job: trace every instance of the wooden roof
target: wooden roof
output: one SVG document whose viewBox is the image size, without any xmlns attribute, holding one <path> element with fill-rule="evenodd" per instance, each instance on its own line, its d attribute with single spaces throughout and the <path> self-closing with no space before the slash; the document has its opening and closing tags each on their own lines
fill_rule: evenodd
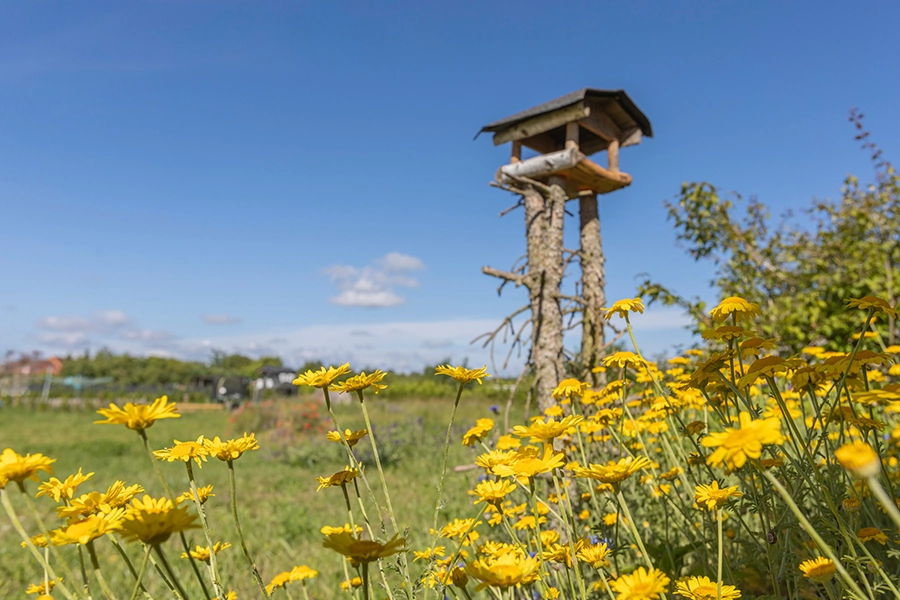
<svg viewBox="0 0 900 600">
<path fill-rule="evenodd" d="M 587 155 L 606 149 L 610 139 L 618 139 L 621 147 L 639 143 L 642 135 L 652 137 L 652 128 L 648 118 L 637 107 L 623 90 L 602 90 L 591 88 L 584 88 L 484 126 L 478 133 L 492 132 L 495 145 L 520 140 L 522 144 L 542 153 L 552 152 L 563 148 L 565 143 L 565 124 L 578 121 L 582 131 L 580 145 L 581 150 Z"/>
</svg>

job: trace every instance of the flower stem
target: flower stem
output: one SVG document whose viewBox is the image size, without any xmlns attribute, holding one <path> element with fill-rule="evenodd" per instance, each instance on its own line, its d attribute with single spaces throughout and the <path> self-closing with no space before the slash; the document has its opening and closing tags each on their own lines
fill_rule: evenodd
<svg viewBox="0 0 900 600">
<path fill-rule="evenodd" d="M 723 559 L 723 517 L 721 509 L 716 509 L 717 529 L 718 547 L 717 570 L 717 582 L 716 586 L 717 594 L 717 600 L 721 600 L 722 596 L 722 581 Z"/>
<path fill-rule="evenodd" d="M 450 439 L 457 409 L 465 383 L 460 383 L 451 413 L 445 439 L 445 446 L 443 456 L 442 466 L 438 490 L 438 495 L 433 518 L 433 529 L 437 530 L 439 512 L 442 507 L 442 496 L 446 471 L 449 455 Z"/>
<path fill-rule="evenodd" d="M 152 545 L 146 545 L 144 556 L 137 576 L 135 585 L 130 600 L 135 600 L 139 591 L 143 589 L 142 582 L 152 549 Z"/>
<path fill-rule="evenodd" d="M 86 544 L 89 554 L 93 571 L 96 577 L 101 589 L 108 600 L 114 600 L 115 597 L 109 587 L 103 574 L 94 546 L 93 539 Z"/>
<path fill-rule="evenodd" d="M 377 448 L 374 432 L 366 405 L 364 401 L 363 390 L 356 390 L 368 432 L 371 445 L 376 465 L 382 485 L 383 492 L 394 534 L 400 533 L 396 519 L 383 468 Z M 405 581 L 407 590 L 412 590 L 413 586 L 410 577 L 407 556 L 405 551 L 400 554 L 401 569 Z M 389 586 L 388 593 L 392 597 Z"/>
<path fill-rule="evenodd" d="M 0 500 L 14 528 L 19 534 L 30 551 L 37 561 L 50 576 L 53 580 L 57 581 L 57 589 L 69 600 L 74 600 L 75 596 L 66 588 L 42 554 L 38 550 L 25 530 L 14 509 L 10 501 L 5 488 L 0 488 Z"/>
<path fill-rule="evenodd" d="M 68 565 L 62 558 L 57 549 L 54 545 L 50 543 L 50 537 L 49 532 L 38 510 L 33 498 L 27 491 L 23 482 L 17 482 L 19 491 L 26 500 L 33 517 L 38 525 L 40 533 L 45 536 L 50 551 L 56 561 L 64 571 L 65 576 L 71 581 L 75 581 L 75 578 Z"/>
<path fill-rule="evenodd" d="M 236 494 L 236 481 L 235 472 L 232 460 L 228 460 L 227 464 L 229 471 L 231 502 L 232 514 L 240 543 L 243 553 L 247 561 L 250 566 L 253 577 L 263 594 L 264 599 L 270 596 L 266 591 L 265 585 L 257 568 L 248 550 L 242 530 L 237 511 Z"/>
<path fill-rule="evenodd" d="M 137 430 L 151 463 L 157 476 L 162 485 L 167 497 L 175 505 L 177 504 L 174 496 L 164 476 L 156 458 L 153 453 L 149 440 L 144 430 Z M 179 537 L 181 541 L 183 550 L 188 556 L 193 571 L 200 585 L 206 599 L 210 600 L 211 597 L 204 580 L 197 565 L 197 562 L 190 553 L 191 549 L 184 532 L 179 532 Z"/>
<path fill-rule="evenodd" d="M 157 544 L 153 546 L 167 575 L 164 579 L 169 586 L 171 591 L 177 595 L 183 600 L 187 600 L 187 596 L 180 582 L 174 573 L 162 549 L 161 545 Z"/>
<path fill-rule="evenodd" d="M 803 529 L 810 535 L 823 553 L 825 553 L 833 563 L 844 581 L 859 597 L 863 598 L 867 596 L 850 576 L 839 560 L 833 549 L 826 543 L 812 526 L 806 518 L 791 496 L 784 487 L 772 474 L 767 471 L 763 470 L 762 473 L 776 489 L 795 516 Z"/>
<path fill-rule="evenodd" d="M 224 590 L 220 580 L 214 546 L 205 513 L 194 478 L 191 460 L 185 462 L 193 498 L 197 508 L 203 530 L 208 544 L 209 552 L 209 570 L 213 585 L 214 590 L 218 600 L 225 600 Z"/>
<path fill-rule="evenodd" d="M 369 600 L 370 595 L 369 588 L 369 579 L 368 568 L 369 566 L 367 562 L 362 562 L 363 594 L 364 600 Z"/>
</svg>

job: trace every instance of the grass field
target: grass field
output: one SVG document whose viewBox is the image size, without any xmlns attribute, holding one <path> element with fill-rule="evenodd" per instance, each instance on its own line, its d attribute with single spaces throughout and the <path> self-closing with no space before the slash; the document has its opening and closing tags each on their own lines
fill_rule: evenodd
<svg viewBox="0 0 900 600">
<path fill-rule="evenodd" d="M 300 433 L 288 443 L 257 431 L 262 448 L 236 460 L 238 500 L 242 524 L 264 580 L 295 565 L 307 564 L 321 573 L 308 587 L 312 598 L 330 598 L 341 594 L 339 584 L 344 578 L 339 555 L 322 547 L 319 529 L 324 525 L 340 525 L 348 521 L 340 488 L 317 491 L 316 476 L 325 476 L 343 468 L 347 462 L 338 445 L 325 441 L 321 434 Z M 54 471 L 61 479 L 80 468 L 97 475 L 79 488 L 79 494 L 104 489 L 118 479 L 143 485 L 156 498 L 164 493 L 137 435 L 121 425 L 94 425 L 95 413 L 50 411 L 0 408 L 0 449 L 10 447 L 22 454 L 39 452 L 56 459 Z M 422 549 L 431 542 L 427 538 L 434 510 L 444 437 L 452 400 L 380 400 L 376 397 L 368 402 L 399 525 L 408 529 L 409 548 Z M 237 591 L 239 599 L 260 596 L 245 566 L 230 515 L 227 467 L 214 459 L 196 472 L 199 485 L 213 484 L 215 496 L 206 505 L 214 538 L 235 544 L 219 556 L 225 587 Z M 480 417 L 490 416 L 488 401 L 462 398 L 452 445 L 442 524 L 454 518 L 474 516 L 471 498 L 464 493 L 479 471 L 452 472 L 453 465 L 471 464 L 476 452 L 460 445 L 461 434 Z M 26 584 L 41 582 L 42 570 L 21 546 L 19 538 L 4 515 L 0 520 L 0 598 L 24 597 Z M 179 419 L 161 420 L 146 431 L 154 449 L 170 446 L 174 440 L 242 434 L 223 412 L 186 413 Z M 102 563 L 114 565 L 107 577 L 127 598 L 133 582 L 109 543 L 101 539 L 98 545 Z M 191 598 L 202 596 L 181 555 L 181 543 L 174 537 L 165 544 L 170 560 L 180 568 Z M 159 463 L 175 494 L 189 489 L 183 463 Z M 335 407 L 342 427 L 361 428 L 365 425 L 356 402 Z M 31 535 L 39 532 L 14 484 L 6 488 Z M 51 528 L 61 523 L 54 516 L 52 500 L 40 497 L 39 503 Z M 74 566 L 78 564 L 77 551 L 70 545 L 61 549 Z M 139 545 L 126 546 L 133 562 L 140 563 Z M 190 543 L 206 546 L 202 532 L 192 531 Z M 147 577 L 151 590 L 163 590 L 152 572 Z M 374 466 L 369 471 L 373 486 L 378 484 Z M 38 482 L 28 482 L 28 489 L 35 493 Z"/>
</svg>

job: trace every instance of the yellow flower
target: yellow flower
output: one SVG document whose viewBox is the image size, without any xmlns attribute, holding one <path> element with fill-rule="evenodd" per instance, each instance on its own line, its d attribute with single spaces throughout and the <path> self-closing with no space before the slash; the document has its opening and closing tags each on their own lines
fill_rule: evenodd
<svg viewBox="0 0 900 600">
<path fill-rule="evenodd" d="M 861 508 L 861 504 L 859 499 L 854 497 L 847 497 L 842 502 L 842 508 L 849 512 L 858 512 Z"/>
<path fill-rule="evenodd" d="M 545 420 L 540 417 L 536 418 L 529 426 L 515 426 L 513 430 L 513 434 L 520 437 L 531 437 L 531 441 L 548 441 L 560 436 L 569 431 L 569 430 L 583 421 L 583 416 L 578 416 L 570 415 L 558 421 L 551 419 Z"/>
<path fill-rule="evenodd" d="M 52 463 L 56 461 L 41 454 L 32 454 L 20 455 L 10 448 L 6 448 L 0 455 L 0 489 L 4 488 L 9 481 L 14 481 L 21 484 L 27 479 L 39 480 L 37 473 L 41 471 L 53 474 Z"/>
<path fill-rule="evenodd" d="M 224 462 L 231 462 L 241 457 L 244 452 L 260 449 L 254 433 L 246 434 L 246 431 L 242 437 L 225 441 L 220 440 L 219 436 L 215 436 L 212 440 L 204 439 L 203 444 L 208 454 Z"/>
<path fill-rule="evenodd" d="M 107 513 L 94 515 L 70 524 L 65 527 L 50 532 L 51 543 L 56 546 L 71 544 L 79 544 L 84 545 L 104 535 L 121 529 L 126 509 L 119 508 Z"/>
<path fill-rule="evenodd" d="M 323 546 L 333 550 L 349 558 L 356 564 L 367 563 L 404 551 L 405 539 L 396 535 L 385 543 L 381 543 L 373 540 L 363 540 L 348 532 L 341 532 L 328 535 L 323 542 Z"/>
<path fill-rule="evenodd" d="M 204 562 L 209 562 L 210 560 L 211 554 L 209 546 L 203 547 L 197 545 L 195 550 L 191 550 L 189 555 L 187 552 L 182 552 L 181 558 L 185 559 L 192 558 Z M 226 543 L 216 542 L 213 546 L 213 551 L 216 555 L 226 548 L 232 547 L 230 543 Z"/>
<path fill-rule="evenodd" d="M 603 568 L 609 566 L 609 562 L 608 558 L 610 554 L 610 550 L 605 542 L 588 545 L 584 545 L 575 553 L 578 559 L 587 563 L 596 569 Z"/>
<path fill-rule="evenodd" d="M 363 581 L 361 577 L 355 577 L 349 580 L 344 581 L 339 585 L 341 585 L 341 589 L 347 591 L 352 588 L 358 588 L 363 585 Z"/>
<path fill-rule="evenodd" d="M 445 556 L 445 546 L 436 546 L 433 548 L 429 548 L 421 552 L 417 551 L 413 551 L 414 557 L 414 562 L 420 560 L 429 560 L 433 557 L 441 557 Z"/>
<path fill-rule="evenodd" d="M 798 566 L 805 577 L 819 583 L 826 583 L 832 579 L 836 570 L 836 566 L 832 560 L 820 556 L 815 559 L 805 560 Z"/>
<path fill-rule="evenodd" d="M 841 465 L 855 476 L 861 478 L 867 478 L 876 476 L 881 471 L 881 462 L 875 450 L 867 443 L 860 441 L 855 441 L 844 445 L 837 449 L 834 453 L 838 461 Z"/>
<path fill-rule="evenodd" d="M 109 487 L 105 493 L 92 492 L 71 500 L 69 506 L 62 506 L 57 508 L 57 515 L 62 518 L 77 518 L 89 516 L 93 514 L 110 512 L 114 509 L 126 505 L 137 494 L 144 492 L 142 485 L 136 484 L 126 487 L 123 481 L 117 480 Z"/>
<path fill-rule="evenodd" d="M 363 429 L 355 431 L 351 431 L 349 428 L 344 431 L 344 437 L 350 447 L 354 446 L 368 433 L 367 429 Z M 337 431 L 330 431 L 326 433 L 326 440 L 341 443 L 341 434 Z"/>
<path fill-rule="evenodd" d="M 774 356 L 768 356 L 755 360 L 748 368 L 746 374 L 739 379 L 738 384 L 740 387 L 744 387 L 755 382 L 759 378 L 768 376 L 773 378 L 776 374 L 785 372 L 791 367 L 796 365 L 796 362 L 787 360 Z"/>
<path fill-rule="evenodd" d="M 717 583 L 712 581 L 707 576 L 693 576 L 677 581 L 676 586 L 675 593 L 680 595 L 686 600 L 715 600 L 720 597 L 723 600 L 735 600 L 741 597 L 741 593 L 735 586 L 729 585 L 721 585 L 721 594 L 719 597 L 718 587 Z"/>
<path fill-rule="evenodd" d="M 478 441 L 482 439 L 485 435 L 491 431 L 494 426 L 494 420 L 487 418 L 483 418 L 478 420 L 477 418 L 476 425 L 466 432 L 463 437 L 462 444 L 471 448 Z"/>
<path fill-rule="evenodd" d="M 181 442 L 178 439 L 174 440 L 175 446 L 152 452 L 159 460 L 166 460 L 170 463 L 177 460 L 187 463 L 193 459 L 197 462 L 198 466 L 202 468 L 202 461 L 206 461 L 209 453 L 204 443 L 204 437 L 201 435 L 196 442 L 191 441 Z"/>
<path fill-rule="evenodd" d="M 359 470 L 355 468 L 345 467 L 345 470 L 339 471 L 327 477 L 318 477 L 316 478 L 319 484 L 317 491 L 330 487 L 337 486 L 343 486 L 359 476 Z"/>
<path fill-rule="evenodd" d="M 25 591 L 26 594 L 48 594 L 52 591 L 56 584 L 56 580 L 48 580 L 48 584 L 46 587 L 43 582 L 39 584 L 30 584 Z"/>
<path fill-rule="evenodd" d="M 513 586 L 532 583 L 539 578 L 539 559 L 523 555 L 517 552 L 509 552 L 485 556 L 466 564 L 466 571 L 470 577 L 482 582 L 474 588 L 476 592 L 487 587 L 507 588 Z"/>
<path fill-rule="evenodd" d="M 717 328 L 704 330 L 701 334 L 702 339 L 712 339 L 726 342 L 735 340 L 741 338 L 753 336 L 753 332 L 738 326 L 721 326 Z"/>
<path fill-rule="evenodd" d="M 100 415 L 105 416 L 107 420 L 95 421 L 95 424 L 124 424 L 129 429 L 141 431 L 152 426 L 156 420 L 171 418 L 178 418 L 182 415 L 176 413 L 176 404 L 168 404 L 168 396 L 162 396 L 149 405 L 127 403 L 121 408 L 111 403 L 108 409 L 101 409 L 97 411 Z"/>
<path fill-rule="evenodd" d="M 494 474 L 502 476 L 514 476 L 521 480 L 530 478 L 542 473 L 546 473 L 561 467 L 565 464 L 565 455 L 561 453 L 555 454 L 549 445 L 545 445 L 543 456 L 538 456 L 536 449 L 526 449 L 516 453 L 513 463 L 508 465 L 500 464 L 491 469 Z"/>
<path fill-rule="evenodd" d="M 515 449 L 521 447 L 521 443 L 519 439 L 511 435 L 503 435 L 498 438 L 496 446 L 496 450 L 506 450 Z"/>
<path fill-rule="evenodd" d="M 334 389 L 340 393 L 345 393 L 363 390 L 371 387 L 377 395 L 380 390 L 387 388 L 387 385 L 380 383 L 386 374 L 382 370 L 377 370 L 368 376 L 364 371 L 359 374 L 349 378 L 342 382 L 335 384 Z"/>
<path fill-rule="evenodd" d="M 303 581 L 308 579 L 312 579 L 318 576 L 318 572 L 305 565 L 294 566 L 290 572 L 290 582 Z"/>
<path fill-rule="evenodd" d="M 625 318 L 628 312 L 635 312 L 643 314 L 645 308 L 641 298 L 637 297 L 632 299 L 622 299 L 617 301 L 609 308 L 602 309 L 607 311 L 604 319 L 609 320 L 614 313 L 624 318 Z"/>
<path fill-rule="evenodd" d="M 730 315 L 735 314 L 737 318 L 752 318 L 761 314 L 759 305 L 755 303 L 751 303 L 741 297 L 732 296 L 724 299 L 714 308 L 709 313 L 715 321 L 721 322 L 727 319 Z"/>
<path fill-rule="evenodd" d="M 466 384 L 476 380 L 481 386 L 482 382 L 481 379 L 492 375 L 486 373 L 486 365 L 479 369 L 468 369 L 460 366 L 452 367 L 448 365 L 436 367 L 436 375 L 444 375 L 452 377 L 456 381 L 461 384 Z"/>
<path fill-rule="evenodd" d="M 208 485 L 206 486 L 198 487 L 197 489 L 200 503 L 203 504 L 211 497 L 216 495 L 212 493 L 213 485 Z M 191 489 L 179 495 L 176 499 L 176 504 L 181 504 L 182 502 L 189 501 L 193 502 L 195 498 Z"/>
<path fill-rule="evenodd" d="M 138 540 L 146 544 L 154 545 L 164 542 L 174 533 L 200 527 L 195 523 L 197 516 L 189 513 L 187 507 L 174 507 L 171 501 L 167 498 L 155 499 L 146 494 L 142 499 L 134 499 L 131 506 L 127 508 L 122 526 L 122 535 L 128 541 Z"/>
<path fill-rule="evenodd" d="M 333 534 L 342 533 L 361 533 L 364 529 L 360 526 L 356 526 L 355 528 L 351 528 L 350 524 L 345 524 L 341 527 L 323 526 L 319 531 L 324 535 L 329 536 Z"/>
<path fill-rule="evenodd" d="M 46 495 L 53 498 L 57 502 L 64 500 L 70 500 L 73 498 L 78 486 L 91 478 L 94 474 L 94 471 L 84 476 L 80 467 L 77 473 L 69 476 L 63 481 L 55 477 L 51 477 L 47 482 L 43 483 L 38 487 L 38 491 L 35 497 L 40 497 Z"/>
<path fill-rule="evenodd" d="M 590 387 L 590 385 L 572 377 L 561 381 L 552 393 L 552 397 L 557 400 L 571 398 L 572 395 L 579 397 L 583 395 Z"/>
<path fill-rule="evenodd" d="M 304 385 L 319 388 L 326 388 L 332 385 L 337 378 L 350 372 L 350 367 L 349 363 L 345 363 L 337 367 L 322 367 L 315 371 L 309 369 L 306 373 L 300 374 L 292 381 L 293 385 Z"/>
<path fill-rule="evenodd" d="M 645 568 L 641 567 L 629 575 L 623 575 L 610 583 L 612 589 L 619 594 L 615 600 L 655 600 L 665 593 L 670 580 L 663 572 L 657 569 L 652 569 L 648 572 Z"/>
<path fill-rule="evenodd" d="M 699 504 L 705 504 L 709 511 L 717 510 L 726 504 L 730 498 L 743 496 L 742 492 L 737 491 L 739 486 L 720 488 L 718 482 L 714 480 L 710 485 L 696 485 L 695 501 Z"/>
<path fill-rule="evenodd" d="M 858 537 L 862 542 L 875 541 L 884 546 L 888 539 L 886 534 L 880 529 L 872 527 L 867 527 L 858 531 Z"/>
<path fill-rule="evenodd" d="M 777 418 L 753 420 L 748 412 L 741 412 L 739 418 L 740 428 L 727 428 L 722 432 L 711 433 L 701 439 L 701 444 L 706 447 L 717 449 L 706 459 L 707 465 L 718 466 L 726 462 L 729 469 L 737 469 L 743 466 L 748 458 L 759 459 L 764 444 L 780 444 L 784 441 L 780 431 L 780 422 Z"/>
<path fill-rule="evenodd" d="M 865 296 L 859 299 L 851 298 L 847 300 L 847 308 L 855 308 L 863 310 L 867 310 L 871 309 L 878 312 L 888 315 L 896 319 L 900 317 L 900 311 L 890 306 L 888 302 L 883 299 L 873 296 Z"/>
<path fill-rule="evenodd" d="M 475 530 L 481 523 L 471 518 L 467 519 L 455 519 L 450 523 L 441 528 L 440 533 L 440 537 L 459 540 L 462 540 L 463 545 L 470 545 L 476 541 L 480 536 Z M 465 534 L 465 540 L 462 539 Z"/>
<path fill-rule="evenodd" d="M 290 572 L 287 571 L 276 574 L 271 581 L 266 587 L 266 592 L 271 595 L 275 589 L 284 587 L 288 583 L 290 582 Z"/>
<path fill-rule="evenodd" d="M 506 481 L 494 481 L 486 480 L 477 484 L 474 490 L 470 490 L 467 494 L 479 497 L 474 503 L 485 502 L 492 505 L 498 506 L 508 494 L 512 493 L 517 488 L 513 483 Z"/>
<path fill-rule="evenodd" d="M 647 365 L 646 361 L 640 356 L 632 352 L 617 352 L 602 359 L 603 363 L 608 367 L 615 366 L 619 368 L 624 368 L 628 367 L 637 368 L 643 367 Z"/>
<path fill-rule="evenodd" d="M 651 464 L 650 460 L 642 456 L 637 458 L 628 457 L 615 461 L 610 461 L 605 465 L 595 464 L 591 464 L 587 467 L 576 466 L 572 469 L 576 477 L 582 477 L 594 479 L 609 484 L 617 484 L 623 481 L 638 471 L 644 469 Z"/>
</svg>

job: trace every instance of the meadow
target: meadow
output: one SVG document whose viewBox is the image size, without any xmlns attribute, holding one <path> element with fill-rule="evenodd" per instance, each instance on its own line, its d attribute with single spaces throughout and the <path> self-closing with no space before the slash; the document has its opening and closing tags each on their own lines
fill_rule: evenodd
<svg viewBox="0 0 900 600">
<path fill-rule="evenodd" d="M 326 441 L 323 429 L 330 424 L 323 406 L 308 398 L 279 399 L 287 408 L 313 405 L 319 409 L 318 418 L 303 420 L 315 424 L 306 432 L 302 423 L 293 431 L 276 427 L 259 435 L 261 451 L 248 453 L 235 464 L 242 523 L 259 569 L 267 583 L 276 574 L 298 564 L 307 564 L 321 573 L 309 586 L 313 598 L 337 598 L 344 577 L 338 555 L 322 547 L 320 527 L 345 523 L 348 517 L 339 492 L 329 489 L 318 491 L 316 477 L 328 475 L 347 466 L 339 445 Z M 0 409 L 0 448 L 11 447 L 22 453 L 41 453 L 58 459 L 53 468 L 61 478 L 78 470 L 97 473 L 84 488 L 102 490 L 120 478 L 130 485 L 139 481 L 154 498 L 165 494 L 137 434 L 123 427 L 92 424 L 102 418 L 94 412 L 36 411 L 23 408 Z M 409 527 L 410 547 L 427 547 L 440 470 L 442 443 L 453 399 L 382 399 L 373 395 L 371 413 L 382 448 L 387 480 L 403 527 Z M 154 448 L 171 447 L 173 440 L 194 440 L 200 433 L 209 437 L 241 435 L 241 419 L 224 412 L 187 412 L 180 418 L 159 421 L 146 431 Z M 43 578 L 40 567 L 21 547 L 19 538 L 7 519 L 0 519 L 0 598 L 23 597 L 23 589 Z M 196 470 L 199 485 L 213 485 L 216 496 L 205 504 L 210 520 L 223 540 L 236 540 L 228 500 L 228 472 L 215 460 Z M 246 566 L 236 546 L 220 554 L 223 572 L 241 573 L 239 577 L 225 577 L 225 585 L 243 599 L 260 595 L 252 580 L 244 575 Z M 478 419 L 490 415 L 491 400 L 482 398 L 461 399 L 456 439 Z M 133 580 L 112 548 L 101 549 L 105 559 L 113 562 L 110 586 L 130 589 L 126 583 Z M 355 403 L 337 403 L 334 408 L 342 424 L 353 430 L 366 427 Z M 165 463 L 160 465 L 177 494 L 189 488 L 182 464 Z M 456 444 L 452 448 L 450 465 L 471 465 L 476 452 Z M 451 474 L 448 485 L 467 488 L 479 474 L 475 470 Z M 447 512 L 464 513 L 472 500 L 455 494 L 447 497 Z M 191 546 L 206 545 L 201 532 L 190 532 Z M 200 596 L 200 589 L 187 575 L 188 594 Z M 171 561 L 179 560 L 181 546 L 171 541 Z M 140 563 L 140 553 L 130 547 L 133 562 Z M 45 504 L 48 523 L 56 518 Z M 259 420 L 247 415 L 246 424 L 259 424 Z M 15 502 L 21 513 L 27 513 L 24 503 Z M 521 414 L 521 405 L 512 415 Z"/>
<path fill-rule="evenodd" d="M 876 323 L 900 319 L 900 310 L 878 297 L 849 298 L 844 318 L 859 330 L 852 339 L 780 356 L 775 339 L 758 337 L 752 328 L 763 309 L 740 297 L 727 297 L 708 313 L 714 325 L 702 333 L 708 344 L 657 364 L 642 357 L 631 321 L 645 309 L 640 298 L 616 301 L 605 317 L 623 319 L 634 351 L 611 351 L 592 372 L 604 379 L 597 385 L 573 376 L 561 380 L 531 419 L 517 406 L 507 424 L 502 410 L 465 391 L 491 376 L 484 370 L 439 365 L 435 374 L 458 383 L 456 401 L 386 399 L 374 393 L 391 384 L 384 372 L 353 374 L 348 364 L 299 373 L 294 383 L 325 398 L 246 405 L 235 413 L 177 413 L 165 400 L 102 410 L 104 425 L 93 414 L 3 409 L 0 496 L 10 524 L 23 515 L 27 530 L 0 525 L 0 584 L 6 596 L 43 592 L 55 582 L 54 596 L 70 600 L 96 598 L 315 598 L 352 597 L 356 600 L 433 598 L 669 600 L 706 600 L 900 597 L 900 417 L 900 345 L 887 345 Z M 44 497 L 29 516 L 36 477 L 45 481 L 40 490 L 59 496 L 61 523 Z M 143 485 L 151 496 L 102 490 L 118 479 Z M 192 537 L 198 568 L 178 558 L 180 534 Z M 51 468 L 63 478 L 79 468 L 97 473 L 89 482 L 46 480 Z M 230 489 L 247 535 L 245 553 L 231 510 Z M 181 499 L 171 504 L 156 477 L 157 467 Z M 209 484 L 215 497 L 200 493 Z"/>
</svg>

